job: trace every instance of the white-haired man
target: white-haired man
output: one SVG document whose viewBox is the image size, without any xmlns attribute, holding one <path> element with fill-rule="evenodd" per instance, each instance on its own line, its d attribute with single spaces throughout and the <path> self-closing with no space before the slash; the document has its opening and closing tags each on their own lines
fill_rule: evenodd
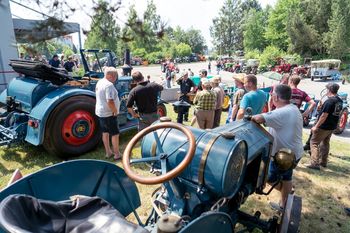
<svg viewBox="0 0 350 233">
<path fill-rule="evenodd" d="M 106 67 L 104 70 L 104 78 L 98 81 L 96 85 L 96 103 L 95 112 L 99 119 L 100 125 L 102 132 L 102 138 L 106 153 L 106 157 L 109 158 L 113 155 L 116 160 L 121 158 L 119 150 L 119 128 L 117 118 L 119 111 L 120 102 L 119 100 L 118 93 L 114 85 L 118 77 L 117 69 L 113 67 Z M 113 150 L 111 149 L 110 144 L 110 135 L 111 137 Z"/>
</svg>

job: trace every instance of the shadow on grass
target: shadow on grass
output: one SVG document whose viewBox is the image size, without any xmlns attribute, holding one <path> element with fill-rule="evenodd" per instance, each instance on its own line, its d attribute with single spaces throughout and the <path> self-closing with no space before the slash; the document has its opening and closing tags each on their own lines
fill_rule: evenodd
<svg viewBox="0 0 350 233">
<path fill-rule="evenodd" d="M 341 178 L 345 178 L 349 177 L 343 172 L 348 171 L 346 168 L 333 165 L 328 165 L 327 170 L 326 172 L 322 170 L 321 171 L 315 170 L 310 169 L 305 167 L 300 166 L 299 165 L 298 170 L 306 173 L 315 174 L 321 177 L 328 178 L 336 178 L 334 179 Z"/>
<path fill-rule="evenodd" d="M 35 167 L 43 168 L 51 165 L 65 160 L 54 155 L 50 154 L 41 146 L 34 146 L 28 143 L 22 143 L 15 146 L 9 147 L 8 148 L 4 147 L 2 149 L 3 154 L 1 155 L 2 163 L 0 163 L 0 173 L 6 175 L 13 172 L 16 168 L 25 169 L 29 169 Z M 104 159 L 104 149 L 101 141 L 96 148 L 92 151 L 87 153 L 80 156 L 69 158 L 69 160 L 80 159 Z M 131 130 L 120 135 L 120 151 L 123 152 L 127 144 L 130 140 L 137 132 L 137 130 Z M 17 163 L 20 165 L 15 168 L 11 167 L 10 169 L 7 165 L 10 164 Z"/>
<path fill-rule="evenodd" d="M 350 222 L 348 217 L 343 210 L 344 207 L 341 201 L 341 197 L 337 195 L 336 189 L 328 188 L 323 187 L 321 184 L 315 182 L 311 179 L 305 179 L 305 177 L 295 176 L 294 178 L 294 182 L 297 186 L 296 191 L 297 195 L 301 196 L 303 200 L 302 215 L 301 232 L 330 232 L 331 230 L 335 232 L 349 232 Z M 330 172 L 322 172 L 326 176 Z"/>
<path fill-rule="evenodd" d="M 0 169 L 4 171 L 3 173 L 7 173 L 15 170 L 14 169 L 10 169 L 6 167 L 7 162 L 16 162 L 22 166 L 20 167 L 26 168 L 30 168 L 34 166 L 45 167 L 58 162 L 62 160 L 57 157 L 49 154 L 45 151 L 43 147 L 39 146 L 39 147 L 35 146 L 25 143 L 13 147 L 5 148 L 2 150 L 4 154 L 0 158 L 5 162 L 1 165 L 4 167 Z"/>
</svg>

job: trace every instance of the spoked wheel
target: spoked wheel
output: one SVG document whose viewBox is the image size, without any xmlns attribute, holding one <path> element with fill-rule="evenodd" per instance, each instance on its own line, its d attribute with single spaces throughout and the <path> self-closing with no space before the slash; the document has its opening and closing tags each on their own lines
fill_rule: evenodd
<svg viewBox="0 0 350 233">
<path fill-rule="evenodd" d="M 125 172 L 129 178 L 139 183 L 149 185 L 160 184 L 168 181 L 178 176 L 190 163 L 193 157 L 195 152 L 196 144 L 195 139 L 191 131 L 180 124 L 168 122 L 152 125 L 144 129 L 135 135 L 128 144 L 124 151 L 123 158 L 123 165 Z M 156 130 L 170 128 L 179 130 L 187 137 L 189 144 L 188 151 L 183 160 L 173 169 L 169 171 L 167 169 L 167 162 L 168 156 L 163 150 L 158 134 Z M 132 150 L 139 140 L 149 133 L 154 133 L 155 141 L 160 152 L 158 156 L 151 157 L 147 158 L 135 159 L 131 159 Z M 159 162 L 161 169 L 161 175 L 156 177 L 145 177 L 138 174 L 134 172 L 131 168 L 131 164 L 148 163 L 154 162 Z"/>
<path fill-rule="evenodd" d="M 337 126 L 337 128 L 338 129 L 334 130 L 334 134 L 340 134 L 345 130 L 347 122 L 348 117 L 348 113 L 349 113 L 347 108 L 345 108 L 341 111 L 339 120 Z"/>
<path fill-rule="evenodd" d="M 95 103 L 95 99 L 87 96 L 75 96 L 77 97 L 72 97 L 64 101 L 55 108 L 50 115 L 46 125 L 44 142 L 43 145 L 47 151 L 63 158 L 67 158 L 73 156 L 78 156 L 91 150 L 98 144 L 101 135 L 100 133 L 98 119 L 94 113 Z"/>
</svg>

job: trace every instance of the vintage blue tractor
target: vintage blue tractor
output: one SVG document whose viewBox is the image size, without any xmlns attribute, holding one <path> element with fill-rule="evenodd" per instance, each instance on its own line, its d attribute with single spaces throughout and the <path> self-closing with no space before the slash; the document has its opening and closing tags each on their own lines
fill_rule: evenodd
<svg viewBox="0 0 350 233">
<path fill-rule="evenodd" d="M 73 77 L 62 70 L 42 63 L 22 60 L 12 60 L 11 65 L 15 71 L 22 74 L 10 82 L 7 89 L 2 92 L 0 96 L 1 109 L 0 140 L 0 145 L 8 145 L 16 142 L 25 141 L 37 146 L 42 144 L 46 150 L 63 158 L 80 155 L 93 149 L 100 141 L 100 133 L 98 120 L 94 113 L 95 103 L 95 87 L 98 80 L 103 77 L 102 66 L 115 66 L 115 58 L 109 50 L 81 50 L 82 60 L 85 70 L 85 77 Z M 133 118 L 127 113 L 126 102 L 131 86 L 132 77 L 128 76 L 121 76 L 115 84 L 121 101 L 120 112 L 118 119 L 120 126 L 121 132 L 137 127 L 138 120 Z M 167 114 L 163 103 L 159 103 L 159 112 L 163 115 Z M 124 72 L 129 74 L 131 70 L 128 65 L 129 72 Z"/>
<path fill-rule="evenodd" d="M 75 160 L 55 165 L 21 179 L 0 192 L 0 226 L 7 231 L 14 229 L 40 232 L 43 228 L 50 232 L 78 232 L 82 229 L 86 232 L 94 232 L 97 228 L 99 232 L 169 232 L 192 233 L 196 232 L 207 233 L 218 232 L 227 233 L 251 231 L 257 228 L 265 232 L 298 232 L 301 210 L 301 199 L 290 194 L 283 213 L 279 216 L 274 216 L 268 220 L 261 219 L 259 210 L 253 216 L 240 209 L 251 194 L 268 195 L 272 189 L 265 191 L 267 172 L 270 160 L 274 159 L 280 168 L 286 169 L 293 166 L 293 155 L 282 151 L 272 157 L 271 152 L 273 139 L 264 128 L 249 120 L 249 115 L 244 119 L 209 131 L 188 127 L 162 119 L 134 136 L 125 149 L 123 159 L 124 170 L 117 166 L 107 162 L 92 160 Z M 148 185 L 161 184 L 151 195 L 152 208 L 147 219 L 142 221 L 136 211 L 140 204 L 140 196 L 133 181 Z M 133 149 L 141 139 L 141 156 L 131 159 Z M 93 211 L 88 206 L 96 200 L 94 196 L 105 199 L 110 205 L 101 200 L 101 208 L 93 206 Z M 141 175 L 134 170 L 134 166 L 150 171 L 150 176 Z M 125 219 L 130 213 L 134 214 L 137 223 L 130 222 Z M 75 196 L 72 201 L 55 203 L 59 201 L 68 200 L 71 196 Z M 33 215 L 33 206 L 40 206 Z M 78 197 L 74 195 L 83 195 L 88 197 Z"/>
</svg>

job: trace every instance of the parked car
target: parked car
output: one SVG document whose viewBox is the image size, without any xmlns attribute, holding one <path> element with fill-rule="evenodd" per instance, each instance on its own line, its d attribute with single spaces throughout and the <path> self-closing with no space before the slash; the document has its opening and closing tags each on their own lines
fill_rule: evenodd
<svg viewBox="0 0 350 233">
<path fill-rule="evenodd" d="M 322 60 L 312 61 L 311 64 L 311 78 L 312 82 L 315 78 L 319 78 L 325 80 L 330 77 L 338 76 L 341 75 L 339 71 L 340 63 L 341 65 L 341 60 L 335 59 L 329 59 L 327 60 Z"/>
</svg>

